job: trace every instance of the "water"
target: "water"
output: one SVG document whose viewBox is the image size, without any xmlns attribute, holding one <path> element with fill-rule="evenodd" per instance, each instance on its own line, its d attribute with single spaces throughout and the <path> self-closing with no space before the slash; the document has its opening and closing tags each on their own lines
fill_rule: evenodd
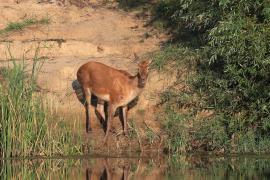
<svg viewBox="0 0 270 180">
<path fill-rule="evenodd" d="M 238 155 L 223 157 L 200 155 L 181 155 L 183 156 L 171 157 L 165 156 L 152 158 L 146 157 L 121 158 L 95 157 L 71 157 L 67 158 L 39 159 L 28 159 L 20 160 L 18 159 L 1 161 L 1 166 L 0 178 L 3 179 L 71 179 L 99 180 L 97 179 L 108 180 L 116 180 L 137 179 L 141 180 L 182 179 L 194 180 L 201 179 L 209 180 L 214 179 L 270 179 L 270 156 L 240 156 Z"/>
</svg>

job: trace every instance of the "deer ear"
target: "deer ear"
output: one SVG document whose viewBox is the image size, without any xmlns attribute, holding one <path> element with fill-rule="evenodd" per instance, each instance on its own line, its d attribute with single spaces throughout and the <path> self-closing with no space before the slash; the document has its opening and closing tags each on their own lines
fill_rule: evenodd
<svg viewBox="0 0 270 180">
<path fill-rule="evenodd" d="M 152 62 L 152 60 L 148 60 L 147 62 L 147 66 L 149 66 Z"/>
<path fill-rule="evenodd" d="M 139 61 L 139 58 L 137 54 L 135 52 L 134 55 L 134 61 L 137 62 Z"/>
</svg>

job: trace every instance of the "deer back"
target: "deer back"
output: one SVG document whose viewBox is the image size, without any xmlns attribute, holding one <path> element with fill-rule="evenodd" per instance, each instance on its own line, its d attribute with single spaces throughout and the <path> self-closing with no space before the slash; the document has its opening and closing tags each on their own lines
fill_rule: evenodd
<svg viewBox="0 0 270 180">
<path fill-rule="evenodd" d="M 89 63 L 82 65 L 79 69 L 77 75 L 78 80 L 82 86 L 89 88 L 91 92 L 98 96 L 111 95 L 117 96 L 117 93 L 122 96 L 125 96 L 128 92 L 132 90 L 133 86 L 133 82 L 132 80 L 133 76 L 127 72 L 122 70 L 118 70 L 101 63 L 95 62 L 89 62 Z"/>
</svg>

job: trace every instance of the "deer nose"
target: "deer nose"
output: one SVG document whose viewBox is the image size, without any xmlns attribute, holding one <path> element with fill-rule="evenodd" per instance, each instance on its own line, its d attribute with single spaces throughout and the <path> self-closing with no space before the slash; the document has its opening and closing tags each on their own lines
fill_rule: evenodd
<svg viewBox="0 0 270 180">
<path fill-rule="evenodd" d="M 141 82 L 144 86 L 146 82 L 146 81 L 144 78 Z"/>
</svg>

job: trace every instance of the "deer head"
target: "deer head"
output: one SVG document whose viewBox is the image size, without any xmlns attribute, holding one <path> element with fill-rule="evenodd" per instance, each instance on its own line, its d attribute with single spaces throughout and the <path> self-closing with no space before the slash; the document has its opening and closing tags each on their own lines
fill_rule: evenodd
<svg viewBox="0 0 270 180">
<path fill-rule="evenodd" d="M 145 61 L 140 61 L 142 62 L 138 63 L 138 73 L 140 81 L 138 82 L 140 82 L 139 86 L 145 86 L 146 81 L 148 77 L 149 67 L 149 66 L 151 62 L 152 61 L 147 60 L 143 60 Z"/>
<path fill-rule="evenodd" d="M 141 89 L 142 88 L 145 86 L 148 76 L 149 66 L 150 65 L 152 61 L 150 60 L 144 60 L 140 61 L 140 59 L 136 53 L 134 53 L 134 63 L 135 61 L 138 65 L 138 85 Z"/>
</svg>

